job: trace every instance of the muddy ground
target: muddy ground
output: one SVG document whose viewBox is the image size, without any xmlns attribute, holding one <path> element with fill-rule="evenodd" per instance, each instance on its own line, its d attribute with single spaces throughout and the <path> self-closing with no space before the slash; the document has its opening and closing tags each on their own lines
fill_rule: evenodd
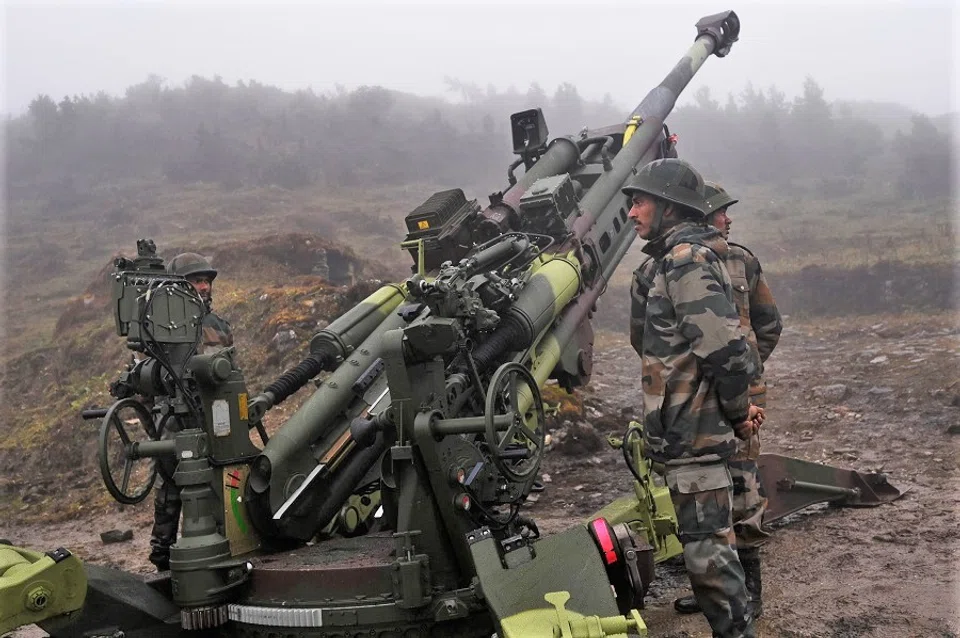
<svg viewBox="0 0 960 638">
<path fill-rule="evenodd" d="M 864 471 L 884 471 L 892 483 L 908 492 L 895 503 L 871 509 L 814 508 L 779 525 L 764 550 L 764 615 L 759 624 L 759 635 L 807 638 L 955 637 L 960 635 L 960 397 L 960 332 L 957 314 L 895 315 L 814 321 L 788 321 L 781 343 L 766 367 L 770 384 L 768 418 L 762 434 L 764 450 Z M 610 500 L 631 490 L 630 479 L 619 454 L 605 445 L 603 435 L 617 434 L 638 409 L 639 361 L 622 335 L 602 334 L 598 337 L 594 379 L 584 395 L 584 421 L 597 426 L 592 430 L 573 419 L 557 423 L 553 445 L 543 464 L 546 488 L 528 508 L 544 529 L 555 530 L 589 515 Z M 21 545 L 45 549 L 66 545 L 86 560 L 146 573 L 151 504 L 147 503 L 64 524 L 19 526 L 13 521 L 0 521 L 0 537 Z M 707 637 L 711 635 L 701 616 L 677 616 L 672 609 L 672 599 L 687 592 L 682 565 L 662 565 L 643 614 L 654 638 Z M 133 529 L 131 542 L 103 546 L 98 533 L 114 529 Z"/>
</svg>

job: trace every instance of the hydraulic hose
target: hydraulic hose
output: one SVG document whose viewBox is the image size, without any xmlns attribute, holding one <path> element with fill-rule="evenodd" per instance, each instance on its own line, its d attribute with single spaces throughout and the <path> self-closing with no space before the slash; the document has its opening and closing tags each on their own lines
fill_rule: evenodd
<svg viewBox="0 0 960 638">
<path fill-rule="evenodd" d="M 273 382 L 264 390 L 264 394 L 271 394 L 273 401 L 272 405 L 277 405 L 294 393 L 334 362 L 334 357 L 327 353 L 315 353 L 309 355 L 294 367 L 284 372 L 278 379 Z"/>
</svg>

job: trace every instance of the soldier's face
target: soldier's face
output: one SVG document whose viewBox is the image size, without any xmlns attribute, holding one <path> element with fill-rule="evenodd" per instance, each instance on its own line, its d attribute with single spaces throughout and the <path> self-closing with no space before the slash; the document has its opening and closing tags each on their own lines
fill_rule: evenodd
<svg viewBox="0 0 960 638">
<path fill-rule="evenodd" d="M 638 193 L 632 196 L 632 206 L 629 212 L 628 217 L 633 221 L 637 234 L 643 239 L 650 239 L 653 234 L 653 230 L 652 226 L 654 219 L 656 207 L 656 202 L 652 196 L 642 193 Z"/>
<path fill-rule="evenodd" d="M 206 302 L 209 302 L 211 298 L 212 286 L 212 282 L 209 277 L 201 276 L 199 277 L 191 277 L 187 279 L 193 286 L 202 299 Z"/>
<path fill-rule="evenodd" d="M 727 214 L 727 208 L 725 207 L 710 215 L 710 221 L 711 225 L 718 229 L 721 233 L 724 239 L 728 238 L 732 221 Z"/>
</svg>

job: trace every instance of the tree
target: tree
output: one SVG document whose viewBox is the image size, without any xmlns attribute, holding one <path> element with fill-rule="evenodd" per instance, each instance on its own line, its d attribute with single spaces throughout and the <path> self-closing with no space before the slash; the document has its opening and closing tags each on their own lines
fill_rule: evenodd
<svg viewBox="0 0 960 638">
<path fill-rule="evenodd" d="M 707 113 L 714 113 L 719 110 L 719 103 L 711 98 L 711 89 L 707 86 L 702 86 L 694 93 L 694 100 L 697 107 L 698 108 Z"/>
<path fill-rule="evenodd" d="M 911 120 L 912 128 L 910 136 L 905 136 L 898 132 L 894 142 L 894 150 L 902 159 L 903 171 L 897 181 L 898 192 L 905 197 L 916 197 L 922 199 L 949 195 L 951 191 L 952 165 L 953 160 L 950 145 L 950 137 L 941 134 L 928 116 L 916 115 Z"/>
<path fill-rule="evenodd" d="M 553 98 L 554 113 L 558 124 L 558 130 L 575 132 L 588 123 L 584 122 L 584 114 L 583 101 L 574 85 L 568 82 L 563 82 L 557 89 Z"/>
<path fill-rule="evenodd" d="M 28 105 L 28 112 L 32 119 L 33 129 L 36 138 L 42 147 L 51 144 L 58 133 L 59 119 L 58 107 L 52 98 L 45 94 L 40 94 Z"/>
<path fill-rule="evenodd" d="M 548 106 L 548 97 L 542 87 L 537 82 L 532 82 L 528 89 L 525 98 L 529 108 L 534 108 L 539 107 L 544 108 Z"/>
</svg>

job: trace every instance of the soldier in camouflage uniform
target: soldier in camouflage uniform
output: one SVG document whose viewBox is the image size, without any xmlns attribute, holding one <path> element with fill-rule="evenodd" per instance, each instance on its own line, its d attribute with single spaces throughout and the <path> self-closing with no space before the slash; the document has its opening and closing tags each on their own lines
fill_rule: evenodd
<svg viewBox="0 0 960 638">
<path fill-rule="evenodd" d="M 766 385 L 762 376 L 763 365 L 778 343 L 782 329 L 782 320 L 757 258 L 745 247 L 728 241 L 728 250 L 724 263 L 733 283 L 734 297 L 740 320 L 740 328 L 759 363 L 756 376 L 751 380 L 750 395 L 752 405 L 765 408 Z M 759 433 L 741 442 L 737 454 L 727 461 L 733 481 L 733 519 L 739 557 L 745 573 L 751 615 L 757 619 L 762 613 L 762 586 L 759 548 L 770 534 L 761 527 L 767 502 L 756 461 L 760 451 Z M 728 215 L 728 208 L 739 201 L 733 198 L 718 184 L 705 182 L 705 210 L 708 224 L 717 228 L 726 241 L 732 223 Z M 645 310 L 647 282 L 653 270 L 653 259 L 649 258 L 636 270 L 633 287 L 633 312 L 631 322 L 631 340 L 635 348 L 642 339 L 642 321 Z M 701 611 L 694 595 L 675 600 L 675 607 L 679 613 L 696 613 Z"/>
<path fill-rule="evenodd" d="M 732 515 L 732 480 L 727 461 L 737 453 L 737 439 L 748 439 L 762 421 L 762 410 L 749 404 L 749 385 L 756 372 L 756 361 L 739 327 L 739 316 L 733 300 L 733 284 L 723 264 L 728 248 L 719 231 L 705 226 L 703 179 L 688 163 L 675 159 L 656 160 L 641 169 L 633 182 L 622 190 L 632 201 L 630 216 L 640 237 L 649 241 L 643 249 L 652 258 L 640 327 L 631 331 L 643 364 L 644 439 L 646 456 L 665 466 L 665 477 L 679 521 L 679 535 L 692 588 L 715 635 L 724 638 L 754 637 L 753 617 L 749 614 L 744 574 L 735 546 Z"/>
<path fill-rule="evenodd" d="M 218 273 L 203 256 L 195 253 L 182 253 L 173 258 L 168 265 L 168 272 L 183 276 L 192 284 L 203 301 L 207 311 L 203 318 L 200 351 L 208 353 L 233 345 L 233 336 L 230 324 L 211 310 L 212 298 L 212 283 Z M 166 457 L 158 461 L 161 465 L 160 482 L 155 493 L 155 508 L 149 559 L 161 572 L 170 568 L 170 548 L 176 541 L 182 504 L 177 486 L 170 480 L 176 469 L 176 459 Z M 172 419 L 167 422 L 161 439 L 172 439 L 180 429 L 180 425 Z"/>
</svg>

